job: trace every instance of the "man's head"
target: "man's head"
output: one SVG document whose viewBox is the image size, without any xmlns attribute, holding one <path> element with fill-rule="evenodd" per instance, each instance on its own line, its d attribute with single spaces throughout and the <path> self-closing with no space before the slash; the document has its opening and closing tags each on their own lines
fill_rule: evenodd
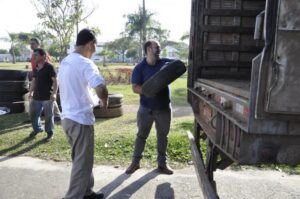
<svg viewBox="0 0 300 199">
<path fill-rule="evenodd" d="M 76 47 L 83 47 L 85 51 L 87 51 L 92 54 L 95 52 L 96 48 L 97 41 L 96 39 L 96 35 L 94 31 L 89 29 L 83 29 L 78 33 L 76 43 Z"/>
<path fill-rule="evenodd" d="M 37 48 L 39 48 L 40 42 L 38 38 L 31 38 L 30 41 L 30 48 L 33 50 Z"/>
<path fill-rule="evenodd" d="M 46 51 L 44 49 L 40 48 L 36 48 L 35 50 L 34 48 L 34 54 L 35 60 L 37 64 L 44 62 L 46 59 Z"/>
<path fill-rule="evenodd" d="M 153 58 L 157 60 L 160 58 L 160 53 L 161 51 L 159 42 L 154 40 L 151 40 L 147 41 L 144 45 L 144 52 L 147 58 Z"/>
</svg>

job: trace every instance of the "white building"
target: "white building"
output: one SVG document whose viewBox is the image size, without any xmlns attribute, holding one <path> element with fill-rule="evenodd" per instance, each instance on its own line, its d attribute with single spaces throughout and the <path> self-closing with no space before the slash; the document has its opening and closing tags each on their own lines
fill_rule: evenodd
<svg viewBox="0 0 300 199">
<path fill-rule="evenodd" d="M 168 58 L 171 59 L 179 59 L 178 52 L 178 50 L 173 47 L 168 45 L 169 46 L 167 46 L 162 50 L 163 56 Z"/>
<path fill-rule="evenodd" d="M 12 60 L 12 55 L 10 54 L 0 54 L 0 62 L 11 62 Z"/>
</svg>

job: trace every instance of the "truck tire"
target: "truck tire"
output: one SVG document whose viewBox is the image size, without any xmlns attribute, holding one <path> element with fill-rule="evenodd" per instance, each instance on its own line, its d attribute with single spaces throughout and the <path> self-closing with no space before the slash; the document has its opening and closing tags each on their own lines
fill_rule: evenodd
<svg viewBox="0 0 300 199">
<path fill-rule="evenodd" d="M 0 92 L 0 101 L 3 102 L 12 102 L 23 101 L 23 95 L 22 93 L 10 92 Z"/>
<path fill-rule="evenodd" d="M 7 92 L 11 92 L 24 94 L 25 93 L 29 91 L 29 81 L 0 81 L 0 94 Z"/>
<path fill-rule="evenodd" d="M 6 107 L 10 109 L 10 113 L 23 113 L 25 109 L 24 103 L 20 103 L 4 102 L 0 102 L 0 107 Z"/>
<path fill-rule="evenodd" d="M 122 105 L 123 101 L 123 94 L 117 93 L 109 93 L 108 96 L 109 100 L 109 104 L 108 107 L 117 107 Z"/>
<path fill-rule="evenodd" d="M 0 70 L 0 80 L 5 81 L 23 81 L 28 79 L 28 77 L 29 71 L 17 70 Z"/>
<path fill-rule="evenodd" d="M 164 88 L 166 87 L 172 82 L 182 75 L 186 70 L 184 63 L 179 60 L 176 60 L 163 66 L 159 72 L 158 72 L 145 82 L 142 86 L 142 94 L 148 97 L 153 97 L 160 91 Z"/>
<path fill-rule="evenodd" d="M 105 109 L 101 108 L 98 106 L 96 107 L 94 107 L 93 111 L 96 118 L 111 118 L 118 117 L 123 115 L 123 111 L 122 107 L 113 108 L 109 108 Z"/>
</svg>

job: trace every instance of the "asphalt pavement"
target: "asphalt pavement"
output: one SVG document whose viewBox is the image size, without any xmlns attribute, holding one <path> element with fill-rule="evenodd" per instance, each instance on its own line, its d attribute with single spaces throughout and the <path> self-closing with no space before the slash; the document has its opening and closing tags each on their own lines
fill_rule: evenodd
<svg viewBox="0 0 300 199">
<path fill-rule="evenodd" d="M 202 199 L 203 197 L 195 173 L 193 165 L 185 168 L 176 170 L 173 175 L 167 175 L 161 174 L 154 168 L 141 168 L 131 175 L 124 174 L 125 168 L 117 166 L 103 165 L 95 165 L 93 172 L 95 177 L 95 191 L 103 191 L 107 198 L 116 199 L 175 199 Z M 0 157 L 0 199 L 61 199 L 68 187 L 71 166 L 71 162 L 57 162 L 49 161 L 23 156 L 13 158 L 5 157 Z M 300 175 L 290 175 L 277 171 L 267 171 L 249 170 L 235 171 L 228 169 L 224 171 L 217 171 L 215 174 L 218 192 L 221 199 L 300 199 Z"/>
</svg>

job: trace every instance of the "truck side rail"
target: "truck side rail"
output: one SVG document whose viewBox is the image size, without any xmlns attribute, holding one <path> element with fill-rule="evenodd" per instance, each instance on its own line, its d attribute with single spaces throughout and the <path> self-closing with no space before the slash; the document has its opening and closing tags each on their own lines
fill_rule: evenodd
<svg viewBox="0 0 300 199">
<path fill-rule="evenodd" d="M 200 93 L 195 90 L 196 89 L 188 88 L 188 91 L 192 93 L 204 101 L 212 107 L 220 112 L 240 128 L 244 131 L 247 132 L 248 129 L 247 124 L 240 121 L 239 121 L 233 117 L 230 113 L 225 110 L 224 110 L 214 101 L 208 98 L 203 95 L 199 94 Z"/>
</svg>

